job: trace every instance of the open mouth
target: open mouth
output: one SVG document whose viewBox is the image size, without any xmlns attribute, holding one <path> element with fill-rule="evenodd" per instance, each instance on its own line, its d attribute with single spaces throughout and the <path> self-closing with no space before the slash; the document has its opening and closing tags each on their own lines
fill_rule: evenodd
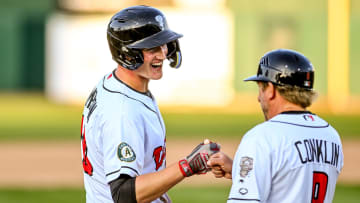
<svg viewBox="0 0 360 203">
<path fill-rule="evenodd" d="M 158 68 L 162 66 L 162 62 L 157 62 L 159 63 L 153 63 L 150 65 L 154 68 Z"/>
</svg>

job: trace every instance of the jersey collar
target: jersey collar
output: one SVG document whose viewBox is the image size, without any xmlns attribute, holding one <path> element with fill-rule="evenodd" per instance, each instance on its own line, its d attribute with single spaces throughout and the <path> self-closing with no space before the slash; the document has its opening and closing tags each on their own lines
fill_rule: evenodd
<svg viewBox="0 0 360 203">
<path fill-rule="evenodd" d="M 285 111 L 280 113 L 281 114 L 310 114 L 315 115 L 315 114 L 309 111 Z"/>
<path fill-rule="evenodd" d="M 140 92 L 132 88 L 128 85 L 115 76 L 114 72 L 104 76 L 103 83 L 103 88 L 107 91 L 112 93 L 121 94 L 131 99 L 138 101 L 142 103 L 150 110 L 154 112 L 156 112 L 157 106 L 156 108 L 155 100 L 152 95 L 150 91 L 147 93 Z"/>
<path fill-rule="evenodd" d="M 142 94 L 151 98 L 152 100 L 153 98 L 153 97 L 150 91 L 149 90 L 146 92 L 141 92 L 133 88 L 127 84 L 117 77 L 115 73 L 116 69 L 114 69 L 112 73 L 113 77 L 119 82 L 126 86 L 133 91 L 138 92 L 136 93 Z"/>
</svg>

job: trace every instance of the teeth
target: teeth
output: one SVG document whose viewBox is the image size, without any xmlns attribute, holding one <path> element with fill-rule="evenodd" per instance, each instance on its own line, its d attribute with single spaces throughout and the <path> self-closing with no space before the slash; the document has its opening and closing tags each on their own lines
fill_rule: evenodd
<svg viewBox="0 0 360 203">
<path fill-rule="evenodd" d="M 156 66 L 161 66 L 162 64 L 162 62 L 158 62 L 160 63 L 154 63 L 151 65 Z"/>
</svg>

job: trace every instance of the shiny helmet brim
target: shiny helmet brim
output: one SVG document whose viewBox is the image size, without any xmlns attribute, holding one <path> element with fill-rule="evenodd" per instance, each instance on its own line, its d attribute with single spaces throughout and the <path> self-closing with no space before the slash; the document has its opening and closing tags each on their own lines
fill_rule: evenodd
<svg viewBox="0 0 360 203">
<path fill-rule="evenodd" d="M 152 48 L 161 46 L 168 43 L 176 40 L 184 36 L 181 34 L 179 34 L 170 30 L 164 30 L 162 31 L 138 41 L 135 42 L 128 45 L 127 46 L 128 48 L 139 49 L 150 49 Z"/>
</svg>

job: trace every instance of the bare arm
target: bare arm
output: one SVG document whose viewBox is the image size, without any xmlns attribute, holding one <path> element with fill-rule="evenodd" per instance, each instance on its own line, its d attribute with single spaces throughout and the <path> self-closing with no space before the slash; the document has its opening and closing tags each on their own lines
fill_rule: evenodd
<svg viewBox="0 0 360 203">
<path fill-rule="evenodd" d="M 161 171 L 142 175 L 137 177 L 135 182 L 136 198 L 138 203 L 146 202 L 150 202 L 168 191 L 172 187 L 181 181 L 185 178 L 181 172 L 177 162 L 168 167 Z"/>
<path fill-rule="evenodd" d="M 135 181 L 136 200 L 141 203 L 144 202 L 149 202 L 159 197 L 166 192 L 172 187 L 181 181 L 186 177 L 188 177 L 194 174 L 202 174 L 207 172 L 209 168 L 207 167 L 206 163 L 211 155 L 219 151 L 221 147 L 215 143 L 210 143 L 210 140 L 205 140 L 204 143 L 199 144 L 185 159 L 181 160 L 177 163 L 171 165 L 163 170 L 156 172 L 142 175 L 137 177 Z"/>
</svg>

